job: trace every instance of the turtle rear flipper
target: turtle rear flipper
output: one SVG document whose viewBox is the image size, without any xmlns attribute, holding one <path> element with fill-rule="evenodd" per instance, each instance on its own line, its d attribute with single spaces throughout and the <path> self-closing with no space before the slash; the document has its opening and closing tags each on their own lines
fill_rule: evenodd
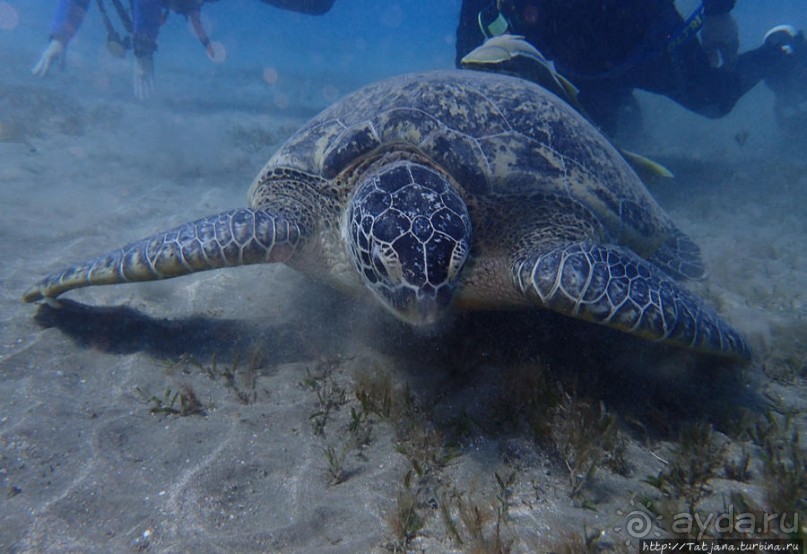
<svg viewBox="0 0 807 554">
<path fill-rule="evenodd" d="M 285 262 L 294 254 L 303 236 L 300 226 L 282 217 L 274 215 L 264 210 L 237 209 L 207 217 L 132 243 L 122 248 L 48 276 L 32 287 L 23 296 L 23 301 L 30 302 L 55 297 L 69 290 L 90 286 L 165 279 L 211 269 L 259 263 Z"/>
<path fill-rule="evenodd" d="M 513 268 L 515 282 L 523 294 L 542 306 L 564 314 L 615 328 L 647 339 L 663 341 L 700 351 L 727 357 L 747 359 L 751 352 L 742 335 L 728 325 L 698 297 L 680 286 L 656 267 L 627 250 L 614 246 L 578 242 L 556 246 L 540 251 L 527 253 L 516 261 Z"/>
<path fill-rule="evenodd" d="M 682 232 L 676 229 L 672 236 L 665 242 L 661 246 L 648 260 L 651 264 L 662 269 L 672 277 L 681 280 L 696 280 L 703 279 L 706 275 L 706 269 L 702 261 L 700 248 L 687 236 Z"/>
</svg>

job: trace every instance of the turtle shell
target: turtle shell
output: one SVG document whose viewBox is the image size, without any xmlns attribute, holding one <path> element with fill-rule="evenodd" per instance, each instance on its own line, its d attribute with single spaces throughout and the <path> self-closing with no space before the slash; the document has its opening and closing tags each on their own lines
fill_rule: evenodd
<svg viewBox="0 0 807 554">
<path fill-rule="evenodd" d="M 333 181 L 338 180 L 347 193 L 335 205 L 344 210 L 351 188 L 359 184 L 351 179 L 351 168 L 384 152 L 409 149 L 431 160 L 454 180 L 462 196 L 471 204 L 482 197 L 488 203 L 541 194 L 568 198 L 588 209 L 600 222 L 608 242 L 626 245 L 647 259 L 673 238 L 691 251 L 694 274 L 701 271 L 696 247 L 677 230 L 621 155 L 601 133 L 564 102 L 536 84 L 510 76 L 467 70 L 453 70 L 397 76 L 362 88 L 330 106 L 292 136 L 269 161 L 251 190 L 250 202 L 254 207 L 271 200 L 272 188 L 258 185 L 267 181 L 266 176 L 283 168 L 318 176 L 333 205 Z M 475 233 L 486 222 L 474 221 Z"/>
</svg>

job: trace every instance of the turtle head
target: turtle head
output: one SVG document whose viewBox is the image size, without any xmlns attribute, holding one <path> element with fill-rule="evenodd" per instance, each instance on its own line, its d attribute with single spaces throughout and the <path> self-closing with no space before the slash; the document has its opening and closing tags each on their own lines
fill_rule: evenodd
<svg viewBox="0 0 807 554">
<path fill-rule="evenodd" d="M 367 173 L 357 188 L 348 211 L 348 227 L 350 251 L 356 267 L 364 282 L 393 314 L 411 324 L 424 325 L 436 322 L 449 306 L 461 271 L 468 256 L 471 238 L 471 223 L 466 205 L 444 174 L 425 164 L 400 159 Z"/>
</svg>

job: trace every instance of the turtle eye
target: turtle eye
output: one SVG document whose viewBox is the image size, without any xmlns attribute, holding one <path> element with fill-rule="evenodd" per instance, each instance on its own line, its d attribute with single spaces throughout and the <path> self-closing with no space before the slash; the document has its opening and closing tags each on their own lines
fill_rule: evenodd
<svg viewBox="0 0 807 554">
<path fill-rule="evenodd" d="M 371 262 L 378 276 L 389 280 L 393 282 L 402 282 L 403 276 L 400 260 L 396 251 L 388 244 L 381 244 L 374 242 L 371 248 Z"/>
</svg>

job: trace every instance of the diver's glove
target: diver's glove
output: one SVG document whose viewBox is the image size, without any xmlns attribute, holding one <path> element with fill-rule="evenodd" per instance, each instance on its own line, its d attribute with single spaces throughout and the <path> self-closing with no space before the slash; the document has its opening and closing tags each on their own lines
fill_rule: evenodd
<svg viewBox="0 0 807 554">
<path fill-rule="evenodd" d="M 41 55 L 36 65 L 32 69 L 31 71 L 34 76 L 43 77 L 46 75 L 49 70 L 52 63 L 61 58 L 64 54 L 64 45 L 59 41 L 53 38 Z"/>
<path fill-rule="evenodd" d="M 155 88 L 154 75 L 154 67 L 153 56 L 150 55 L 146 56 L 136 56 L 134 64 L 134 93 L 136 98 L 140 100 L 144 100 L 150 97 Z"/>
<path fill-rule="evenodd" d="M 736 63 L 739 49 L 738 26 L 730 12 L 705 16 L 701 30 L 701 41 L 710 63 L 714 67 L 733 68 Z"/>
</svg>

